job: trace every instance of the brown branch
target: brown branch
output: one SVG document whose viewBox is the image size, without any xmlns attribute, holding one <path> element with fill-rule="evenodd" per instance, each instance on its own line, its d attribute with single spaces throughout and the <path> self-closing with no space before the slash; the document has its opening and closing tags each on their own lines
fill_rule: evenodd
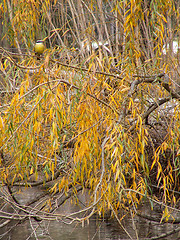
<svg viewBox="0 0 180 240">
<path fill-rule="evenodd" d="M 0 224 L 0 228 L 4 227 L 5 226 L 11 222 L 11 220 L 7 219 L 9 220 L 7 220 Z"/>
<path fill-rule="evenodd" d="M 27 67 L 17 64 L 16 62 L 11 55 L 11 53 L 3 48 L 1 46 L 0 49 L 1 50 L 9 57 L 4 56 L 5 59 L 6 57 L 6 59 L 11 61 L 15 66 L 21 69 L 36 70 L 40 68 L 40 66 L 34 67 Z"/>
<path fill-rule="evenodd" d="M 160 223 L 161 222 L 161 218 L 157 218 L 152 216 L 145 215 L 140 213 L 137 213 L 137 217 L 138 216 L 147 220 Z M 179 224 L 180 223 L 180 219 L 171 219 L 169 220 L 168 218 L 167 222 L 165 219 L 162 223 L 162 224 L 166 223 L 175 224 Z"/>
<path fill-rule="evenodd" d="M 57 200 L 57 196 L 56 198 L 55 206 L 52 211 L 46 212 L 48 211 L 42 211 L 45 206 L 44 205 L 39 209 L 35 208 L 31 208 L 30 205 L 36 202 L 38 198 L 40 199 L 48 194 L 47 192 L 42 195 L 36 199 L 36 201 L 32 201 L 26 205 L 25 206 L 17 203 L 15 200 L 11 201 L 7 198 L 3 197 L 4 201 L 5 201 L 18 209 L 15 214 L 11 213 L 3 212 L 3 215 L 0 216 L 2 218 L 12 220 L 19 220 L 24 221 L 28 219 L 29 217 L 33 218 L 38 221 L 45 220 L 55 220 L 58 218 L 62 218 L 62 217 L 66 218 L 66 217 L 70 219 L 70 217 L 65 215 L 58 214 L 54 214 L 52 213 L 54 209 L 60 206 L 68 199 L 74 194 L 74 191 L 78 192 L 82 190 L 84 188 L 81 186 L 77 186 L 73 188 L 70 185 L 70 188 L 66 195 L 64 194 L 63 193 L 62 197 Z M 23 214 L 19 214 L 22 210 Z M 57 192 L 55 193 L 58 193 L 58 189 Z"/>
<path fill-rule="evenodd" d="M 79 67 L 63 63 L 59 61 L 51 59 L 51 62 L 56 63 L 57 63 L 62 66 L 69 68 L 74 69 L 81 71 L 83 71 L 92 73 L 106 76 L 111 77 L 117 78 L 122 80 L 124 78 L 117 75 L 105 72 L 100 71 L 96 71 L 81 67 Z"/>
<path fill-rule="evenodd" d="M 157 108 L 161 105 L 165 103 L 166 102 L 170 101 L 171 99 L 171 97 L 167 97 L 169 98 L 165 98 L 157 100 L 156 102 L 151 105 L 147 111 L 143 114 L 142 115 L 141 117 L 143 122 L 144 119 L 146 119 L 146 122 L 144 123 L 148 124 L 148 116 Z M 130 127 L 128 131 L 132 131 L 131 132 L 134 130 L 136 126 L 136 121 L 137 121 L 136 119 L 134 125 Z"/>
<path fill-rule="evenodd" d="M 108 77 L 112 77 L 123 80 L 123 77 L 121 77 L 118 75 L 105 72 L 100 71 L 96 71 L 81 67 L 71 65 L 67 64 L 64 63 L 57 60 L 50 59 L 50 60 L 52 63 L 56 63 L 67 68 L 74 69 L 80 71 L 82 71 L 96 74 L 103 75 Z M 16 62 L 11 55 L 12 55 L 14 54 L 10 52 L 1 47 L 0 46 L 0 50 L 1 50 L 10 58 L 8 58 L 5 56 L 3 57 L 15 64 L 15 66 L 16 66 L 21 69 L 35 70 L 40 68 L 42 65 L 35 67 L 27 67 L 17 64 Z"/>
<path fill-rule="evenodd" d="M 134 80 L 131 84 L 130 90 L 128 94 L 129 98 L 137 88 L 138 85 L 142 83 L 151 83 L 155 82 L 159 77 L 159 79 L 163 77 L 164 75 L 164 73 L 161 74 L 152 76 L 135 75 L 132 76 L 139 79 Z"/>
<path fill-rule="evenodd" d="M 169 101 L 173 98 L 180 100 L 180 95 L 179 91 L 178 93 L 174 90 L 171 87 L 167 81 L 161 79 L 162 77 L 166 76 L 168 76 L 163 73 L 161 73 L 161 74 L 153 76 L 146 76 L 134 75 L 134 77 L 138 77 L 140 79 L 137 79 L 131 83 L 131 85 L 130 90 L 128 94 L 128 98 L 129 96 L 130 98 L 137 88 L 138 85 L 142 83 L 152 83 L 158 81 L 159 81 L 164 89 L 169 92 L 171 96 L 167 97 L 168 98 L 159 99 L 150 106 L 147 111 L 143 114 L 142 115 L 142 120 L 146 119 L 146 124 L 148 124 L 148 116 L 157 108 L 161 105 Z M 129 131 L 133 131 L 136 125 L 136 121 L 134 125 L 130 127 Z"/>
<path fill-rule="evenodd" d="M 164 89 L 170 93 L 172 98 L 180 99 L 180 95 L 179 91 L 178 94 L 175 90 L 174 91 L 171 87 L 168 82 L 169 81 L 163 80 L 162 81 L 162 77 L 164 77 L 168 78 L 168 76 L 164 73 L 160 73 L 162 74 L 151 76 L 145 76 L 137 75 L 133 75 L 133 77 L 137 77 L 139 79 L 137 79 L 131 83 L 130 91 L 129 92 L 128 96 L 131 96 L 132 94 L 136 89 L 139 84 L 144 83 L 152 83 L 158 81 L 162 85 Z"/>
<path fill-rule="evenodd" d="M 48 177 L 48 178 L 47 180 L 43 180 L 34 182 L 30 182 L 24 183 L 25 182 L 20 183 L 22 182 L 19 183 L 17 182 L 12 185 L 15 186 L 26 186 L 27 184 L 31 186 L 32 187 L 33 187 L 45 184 L 54 180 L 58 178 L 61 172 L 59 169 L 54 175 L 54 177 L 52 176 Z"/>
<path fill-rule="evenodd" d="M 146 119 L 146 124 L 148 124 L 148 116 L 157 108 L 161 105 L 171 100 L 171 97 L 166 98 L 160 99 L 153 103 L 149 108 L 142 116 L 142 120 Z"/>
<path fill-rule="evenodd" d="M 179 228 L 173 229 L 173 230 L 159 236 L 154 236 L 156 237 L 147 238 L 150 240 L 154 240 L 163 239 L 171 235 L 179 232 L 180 230 L 180 226 Z M 179 239 L 178 237 L 177 240 Z"/>
</svg>

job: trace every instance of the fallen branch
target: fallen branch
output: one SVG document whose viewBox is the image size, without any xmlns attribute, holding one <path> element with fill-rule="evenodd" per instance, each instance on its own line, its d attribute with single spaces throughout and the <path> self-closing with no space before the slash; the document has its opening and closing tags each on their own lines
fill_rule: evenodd
<svg viewBox="0 0 180 240">
<path fill-rule="evenodd" d="M 161 218 L 157 218 L 152 216 L 145 215 L 140 213 L 137 213 L 137 217 L 138 216 L 142 218 L 147 219 L 147 220 L 159 223 L 161 222 Z M 169 220 L 165 220 L 161 223 L 163 224 L 166 223 L 175 224 L 179 224 L 180 223 L 180 219 L 167 219 Z"/>
<path fill-rule="evenodd" d="M 173 230 L 159 236 L 157 236 L 149 238 L 149 240 L 154 240 L 163 239 L 169 236 L 179 232 L 180 231 L 180 227 L 176 229 L 173 229 Z M 179 239 L 178 237 L 177 240 Z"/>
</svg>

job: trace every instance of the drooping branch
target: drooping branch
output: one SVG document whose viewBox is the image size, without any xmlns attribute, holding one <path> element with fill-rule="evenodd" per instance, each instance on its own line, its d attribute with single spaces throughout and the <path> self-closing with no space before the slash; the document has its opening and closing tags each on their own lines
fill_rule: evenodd
<svg viewBox="0 0 180 240">
<path fill-rule="evenodd" d="M 136 90 L 138 85 L 142 83 L 154 83 L 158 81 L 162 86 L 165 90 L 169 92 L 172 98 L 180 99 L 180 93 L 175 91 L 170 85 L 168 81 L 169 77 L 165 73 L 161 73 L 161 74 L 153 76 L 149 76 L 133 75 L 133 77 L 139 78 L 137 79 L 131 83 L 130 91 L 129 92 L 128 96 L 131 96 L 135 90 Z M 164 77 L 167 79 L 162 79 Z"/>
<path fill-rule="evenodd" d="M 144 120 L 146 120 L 146 124 L 148 124 L 148 116 L 156 109 L 160 106 L 169 101 L 173 98 L 170 97 L 166 98 L 160 99 L 153 103 L 148 109 L 142 116 L 142 120 L 146 119 Z"/>
<path fill-rule="evenodd" d="M 162 86 L 164 89 L 170 93 L 170 96 L 168 97 L 156 100 L 156 102 L 152 103 L 146 111 L 146 112 L 142 114 L 141 118 L 143 119 L 141 120 L 146 120 L 146 124 L 148 124 L 148 118 L 151 113 L 160 106 L 174 98 L 178 100 L 180 100 L 180 93 L 175 91 L 170 85 L 167 78 L 169 77 L 164 73 L 161 73 L 161 74 L 153 76 L 145 76 L 135 75 L 133 76 L 139 78 L 135 80 L 131 83 L 131 85 L 130 90 L 128 94 L 128 97 L 131 97 L 132 95 L 136 90 L 139 84 L 144 83 L 153 83 L 158 81 Z M 135 127 L 135 125 L 136 123 L 128 130 L 133 131 Z M 166 80 L 163 80 L 162 77 L 166 77 Z"/>
</svg>

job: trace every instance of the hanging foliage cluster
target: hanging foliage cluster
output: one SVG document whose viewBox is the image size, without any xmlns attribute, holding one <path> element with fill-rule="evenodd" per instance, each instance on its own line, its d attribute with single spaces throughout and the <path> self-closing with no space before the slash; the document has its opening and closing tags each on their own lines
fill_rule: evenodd
<svg viewBox="0 0 180 240">
<path fill-rule="evenodd" d="M 180 132 L 179 83 L 179 51 L 173 53 L 173 40 L 179 35 L 179 25 L 175 25 L 179 15 L 176 1 L 142 1 L 138 0 L 116 1 L 32 1 L 11 1 L 7 0 L 0 4 L 1 12 L 4 16 L 1 23 L 7 29 L 2 39 L 16 47 L 15 55 L 4 47 L 0 47 L 1 65 L 1 80 L 0 151 L 1 155 L 0 168 L 1 186 L 32 186 L 32 175 L 35 182 L 42 180 L 43 185 L 52 179 L 53 183 L 47 191 L 54 195 L 60 192 L 68 193 L 70 189 L 80 186 L 84 189 L 89 189 L 93 211 L 97 210 L 100 214 L 105 213 L 107 209 L 111 209 L 114 213 L 120 209 L 134 209 L 144 198 L 155 199 L 166 204 L 176 206 L 180 189 L 179 175 L 180 171 L 180 165 L 179 136 Z M 42 57 L 38 61 L 32 50 L 34 41 L 39 38 L 46 39 L 47 48 Z M 162 219 L 170 217 L 166 207 Z M 163 193 L 159 199 L 157 192 Z M 92 45 L 96 41 L 97 49 Z M 163 55 L 163 48 L 167 50 Z"/>
</svg>

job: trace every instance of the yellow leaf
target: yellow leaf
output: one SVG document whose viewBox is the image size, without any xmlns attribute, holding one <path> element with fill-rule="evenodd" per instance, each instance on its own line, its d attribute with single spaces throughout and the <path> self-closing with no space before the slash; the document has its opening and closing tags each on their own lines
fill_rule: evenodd
<svg viewBox="0 0 180 240">
<path fill-rule="evenodd" d="M 116 182 L 120 174 L 120 170 L 118 169 L 117 169 L 115 177 L 115 182 Z"/>
<path fill-rule="evenodd" d="M 162 15 L 161 16 L 165 23 L 166 22 L 167 24 L 167 22 L 166 18 Z"/>
<path fill-rule="evenodd" d="M 48 53 L 45 59 L 44 64 L 45 69 L 49 69 L 48 68 L 50 57 L 50 53 Z"/>
<path fill-rule="evenodd" d="M 0 115 L 0 129 L 3 129 L 4 127 L 4 125 L 2 117 Z"/>
<path fill-rule="evenodd" d="M 31 167 L 30 174 L 30 175 L 33 174 L 33 167 Z"/>
<path fill-rule="evenodd" d="M 158 171 L 156 179 L 158 179 L 160 174 L 162 173 L 160 172 L 162 172 L 160 167 L 158 167 Z"/>
<path fill-rule="evenodd" d="M 20 89 L 20 98 L 24 93 L 24 86 L 22 85 Z"/>
</svg>

